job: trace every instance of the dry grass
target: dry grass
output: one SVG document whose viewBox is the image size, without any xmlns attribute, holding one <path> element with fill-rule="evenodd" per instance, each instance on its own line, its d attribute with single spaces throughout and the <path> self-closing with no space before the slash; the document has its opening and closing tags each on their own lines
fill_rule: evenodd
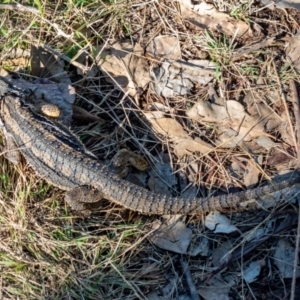
<svg viewBox="0 0 300 300">
<path fill-rule="evenodd" d="M 0 10 L 0 60 L 4 68 L 30 74 L 27 62 L 9 57 L 13 49 L 19 48 L 29 50 L 32 44 L 45 43 L 72 60 L 68 70 L 77 92 L 77 104 L 103 119 L 102 123 L 84 124 L 76 121 L 73 128 L 89 149 L 102 159 L 110 158 L 123 144 L 144 154 L 149 162 L 155 162 L 157 155 L 162 152 L 168 153 L 175 171 L 184 176 L 183 183 L 188 176 L 194 184 L 203 184 L 203 177 L 215 187 L 239 184 L 227 170 L 233 156 L 249 155 L 239 149 L 227 150 L 200 158 L 196 155 L 177 160 L 170 146 L 162 144 L 152 135 L 148 125 L 141 117 L 140 111 L 155 99 L 147 94 L 142 95 L 140 103 L 135 103 L 106 83 L 103 77 L 92 78 L 77 76 L 73 61 L 83 53 L 93 53 L 93 46 L 127 38 L 138 41 L 145 46 L 154 36 L 171 34 L 177 36 L 180 42 L 184 59 L 197 58 L 207 58 L 218 63 L 216 89 L 227 99 L 237 98 L 248 90 L 259 90 L 251 86 L 261 74 L 273 84 L 261 88 L 260 93 L 265 93 L 265 89 L 278 88 L 278 80 L 286 84 L 291 77 L 297 79 L 295 73 L 274 55 L 283 51 L 281 44 L 277 52 L 266 48 L 257 55 L 230 65 L 230 60 L 236 48 L 243 46 L 243 40 L 230 40 L 224 36 L 189 27 L 179 16 L 177 2 L 151 1 L 146 3 L 138 1 L 43 1 L 34 1 L 37 11 Z M 159 249 L 146 240 L 155 217 L 145 217 L 107 203 L 89 219 L 82 219 L 73 215 L 63 201 L 63 193 L 34 175 L 25 162 L 13 167 L 1 154 L 0 166 L 0 299 L 147 299 L 147 295 L 156 290 L 160 291 L 171 282 L 168 299 L 177 299 L 181 293 L 188 293 L 177 254 Z M 200 88 L 192 97 L 173 99 L 168 103 L 176 112 L 174 117 L 187 127 L 194 136 L 204 137 L 209 141 L 214 141 L 214 131 L 211 126 L 187 121 L 183 113 L 201 97 L 207 97 L 207 90 Z M 290 282 L 281 282 L 275 269 L 275 279 L 271 280 L 268 274 L 262 274 L 267 278 L 262 285 L 238 285 L 232 290 L 231 298 L 256 299 L 268 280 L 282 299 L 289 293 Z M 218 8 L 228 12 L 237 19 L 249 21 L 255 7 L 247 4 L 241 5 L 234 1 L 214 1 Z M 233 214 L 235 225 L 242 229 L 263 226 L 268 213 L 260 212 L 256 214 Z M 215 235 L 203 228 L 202 219 L 194 217 L 186 222 L 193 225 L 195 236 L 206 236 L 213 249 L 232 236 Z M 229 271 L 238 275 L 245 263 L 271 256 L 272 247 L 272 243 L 261 246 L 245 258 L 234 263 Z M 204 275 L 209 270 L 207 257 L 196 256 L 188 261 L 198 288 Z M 293 239 L 296 229 L 283 233 Z M 235 244 L 243 246 L 246 238 L 242 236 Z M 273 25 L 266 22 L 265 26 L 271 31 Z M 89 55 L 89 65 L 96 58 Z M 201 172 L 197 173 L 194 169 L 195 163 Z"/>
</svg>

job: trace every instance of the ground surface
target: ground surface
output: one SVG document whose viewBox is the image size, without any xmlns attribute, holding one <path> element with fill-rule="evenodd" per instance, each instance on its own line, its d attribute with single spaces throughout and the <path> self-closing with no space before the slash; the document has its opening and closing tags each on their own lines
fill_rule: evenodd
<svg viewBox="0 0 300 300">
<path fill-rule="evenodd" d="M 299 29 L 300 13 L 295 10 L 270 9 L 257 2 L 245 3 L 214 1 L 215 8 L 194 6 L 187 1 L 72 1 L 18 2 L 26 6 L 0 6 L 0 66 L 30 81 L 37 77 L 54 78 L 59 82 L 72 85 L 76 92 L 74 113 L 71 126 L 90 150 L 101 159 L 109 161 L 120 149 L 127 148 L 143 156 L 150 165 L 146 172 L 134 170 L 126 179 L 157 192 L 186 196 L 203 196 L 254 187 L 278 174 L 295 169 L 297 165 L 297 148 L 294 128 L 297 120 L 293 100 L 292 88 L 298 89 L 297 60 L 286 47 Z M 180 218 L 175 220 L 153 216 L 143 216 L 105 202 L 88 218 L 77 217 L 63 201 L 64 193 L 39 178 L 24 161 L 14 166 L 1 154 L 0 164 L 0 299 L 200 299 L 291 299 L 299 299 L 299 268 L 294 268 L 299 234 L 297 198 L 286 192 L 285 200 L 254 212 L 224 212 L 219 216 L 206 215 Z M 163 241 L 156 234 L 152 235 L 158 223 L 163 226 L 161 230 Z"/>
</svg>

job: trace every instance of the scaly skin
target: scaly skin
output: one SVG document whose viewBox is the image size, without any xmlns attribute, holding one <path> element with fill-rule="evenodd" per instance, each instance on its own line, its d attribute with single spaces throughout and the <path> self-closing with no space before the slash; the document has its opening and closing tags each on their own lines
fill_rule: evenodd
<svg viewBox="0 0 300 300">
<path fill-rule="evenodd" d="M 221 210 L 230 208 L 234 210 L 241 209 L 243 203 L 248 200 L 257 198 L 291 186 L 300 182 L 300 177 L 285 181 L 275 185 L 269 185 L 243 192 L 212 197 L 188 199 L 171 197 L 154 193 L 123 180 L 115 175 L 84 147 L 77 137 L 67 128 L 40 115 L 26 105 L 22 95 L 10 94 L 1 97 L 0 103 L 1 107 L 0 117 L 6 129 L 13 137 L 19 149 L 32 168 L 45 180 L 66 191 L 77 191 L 79 187 L 87 187 L 92 190 L 94 194 L 98 193 L 105 198 L 129 209 L 145 214 L 169 215 L 174 214 L 192 215 L 215 210 Z M 87 199 L 84 194 L 74 201 L 71 208 L 82 210 L 85 203 L 96 202 L 100 198 Z"/>
</svg>

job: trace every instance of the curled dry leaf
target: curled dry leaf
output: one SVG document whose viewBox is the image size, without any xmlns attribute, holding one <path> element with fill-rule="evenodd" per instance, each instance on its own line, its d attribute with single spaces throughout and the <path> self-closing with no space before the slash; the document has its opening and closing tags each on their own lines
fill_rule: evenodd
<svg viewBox="0 0 300 300">
<path fill-rule="evenodd" d="M 217 211 L 213 211 L 215 212 L 211 212 L 206 216 L 205 221 L 205 226 L 209 229 L 214 231 L 214 233 L 230 233 L 238 230 L 236 226 L 230 224 L 230 220 L 224 215 Z"/>
<path fill-rule="evenodd" d="M 249 103 L 249 97 L 245 97 L 248 110 L 251 114 L 246 112 L 243 105 L 235 100 L 229 100 L 222 104 L 221 102 L 215 103 L 208 101 L 200 101 L 193 106 L 193 108 L 186 112 L 187 116 L 191 119 L 216 124 L 215 131 L 217 133 L 218 137 L 216 144 L 226 148 L 234 147 L 243 141 L 250 142 L 248 141 L 256 139 L 256 143 L 268 150 L 273 147 L 278 146 L 265 134 L 265 128 L 268 130 L 273 130 L 277 127 L 281 133 L 282 138 L 286 139 L 290 142 L 291 138 L 288 132 L 290 132 L 285 116 L 285 112 L 281 113 L 284 115 L 279 116 L 270 109 L 272 108 L 261 102 Z"/>
<path fill-rule="evenodd" d="M 149 112 L 144 114 L 146 118 L 156 133 L 173 143 L 175 153 L 178 157 L 182 157 L 183 155 L 187 155 L 194 152 L 198 152 L 204 154 L 210 152 L 213 148 L 208 144 L 200 139 L 192 139 L 177 121 L 171 118 L 164 118 L 166 117 L 156 118 L 158 113 L 161 117 L 161 112 Z"/>
<path fill-rule="evenodd" d="M 193 5 L 191 0 L 179 0 L 180 4 L 182 15 L 184 19 L 201 28 L 220 31 L 226 35 L 235 36 L 235 35 L 240 36 L 244 35 L 248 37 L 252 37 L 252 32 L 250 26 L 246 23 L 240 20 L 237 20 L 224 13 L 218 12 L 213 5 L 203 2 L 197 5 Z"/>
<path fill-rule="evenodd" d="M 282 104 L 282 99 L 278 90 L 271 88 L 261 93 L 253 91 L 246 94 L 243 101 L 248 112 L 251 116 L 261 120 L 266 130 L 269 131 L 278 130 L 280 134 L 281 139 L 287 144 L 291 144 L 293 140 L 293 135 L 290 126 L 288 122 L 289 117 L 287 112 L 285 109 L 277 109 L 277 113 L 266 103 L 271 103 L 275 107 L 279 108 Z M 268 150 L 272 147 L 278 146 L 269 138 L 265 137 L 259 137 L 256 142 Z M 262 99 L 262 101 L 258 101 L 258 99 Z M 292 102 L 292 99 L 288 99 L 288 100 Z"/>
</svg>

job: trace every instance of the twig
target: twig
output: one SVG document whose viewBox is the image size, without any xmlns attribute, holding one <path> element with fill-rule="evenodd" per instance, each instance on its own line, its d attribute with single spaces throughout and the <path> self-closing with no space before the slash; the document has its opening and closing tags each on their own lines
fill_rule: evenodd
<svg viewBox="0 0 300 300">
<path fill-rule="evenodd" d="M 39 10 L 35 8 L 30 6 L 26 6 L 19 4 L 0 4 L 0 9 L 6 10 L 10 10 L 24 12 L 28 12 L 32 13 L 36 15 L 40 15 L 40 14 Z"/>
<path fill-rule="evenodd" d="M 268 46 L 273 43 L 273 42 L 275 39 L 275 37 L 271 37 L 260 42 L 252 44 L 252 45 L 244 47 L 234 52 L 232 59 L 231 57 L 231 62 L 233 62 L 241 58 L 241 57 L 254 51 L 257 51 Z"/>
<path fill-rule="evenodd" d="M 199 295 L 197 292 L 195 285 L 192 278 L 190 270 L 188 264 L 182 255 L 180 259 L 181 266 L 184 274 L 190 291 L 191 297 L 192 300 L 200 300 Z"/>
</svg>

